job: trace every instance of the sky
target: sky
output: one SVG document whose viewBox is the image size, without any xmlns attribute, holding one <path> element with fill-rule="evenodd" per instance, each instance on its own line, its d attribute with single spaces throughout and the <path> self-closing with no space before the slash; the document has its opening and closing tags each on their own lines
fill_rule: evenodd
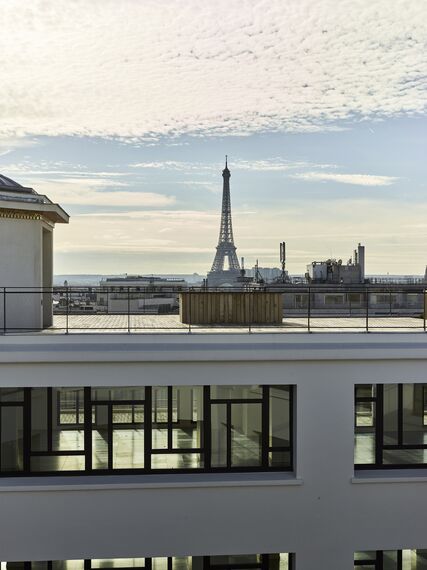
<svg viewBox="0 0 427 570">
<path fill-rule="evenodd" d="M 206 273 L 212 264 L 219 231 L 224 154 L 229 156 L 234 237 L 238 255 L 245 258 L 245 266 L 279 266 L 279 242 L 287 241 L 287 267 L 292 274 L 304 274 L 308 262 L 335 257 L 347 261 L 359 241 L 366 246 L 366 269 L 369 274 L 423 274 L 427 263 L 427 112 L 427 2 L 423 0 L 160 0 L 2 0 L 0 15 L 0 50 L 0 172 L 57 202 L 71 215 L 70 224 L 55 226 L 55 274 L 92 273 Z"/>
</svg>

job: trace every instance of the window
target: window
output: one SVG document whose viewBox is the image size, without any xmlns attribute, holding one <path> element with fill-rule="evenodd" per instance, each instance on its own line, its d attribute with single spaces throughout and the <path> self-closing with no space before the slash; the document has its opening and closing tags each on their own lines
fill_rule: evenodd
<svg viewBox="0 0 427 570">
<path fill-rule="evenodd" d="M 385 468 L 390 467 L 414 467 L 427 465 L 426 389 L 426 384 L 387 384 L 383 385 L 356 385 L 355 390 L 355 463 L 358 468 L 369 467 Z"/>
<path fill-rule="evenodd" d="M 1 562 L 1 570 L 100 570 L 119 569 L 128 570 L 133 569 L 138 570 L 223 570 L 293 570 L 293 555 L 286 553 L 274 554 L 237 555 L 217 556 L 194 556 L 143 558 L 104 559 L 30 562 Z"/>
<path fill-rule="evenodd" d="M 354 570 L 427 570 L 427 550 L 391 550 L 389 551 L 378 551 L 356 552 L 354 559 Z"/>
<path fill-rule="evenodd" d="M 221 386 L 101 387 L 0 389 L 0 436 L 1 440 L 0 471 L 2 475 L 71 473 L 80 472 L 98 474 L 116 472 L 224 471 L 291 470 L 293 462 L 292 442 L 293 438 L 293 388 L 289 386 L 249 386 L 227 385 Z"/>
<path fill-rule="evenodd" d="M 325 294 L 324 299 L 325 306 L 340 306 L 344 305 L 344 294 Z"/>
</svg>

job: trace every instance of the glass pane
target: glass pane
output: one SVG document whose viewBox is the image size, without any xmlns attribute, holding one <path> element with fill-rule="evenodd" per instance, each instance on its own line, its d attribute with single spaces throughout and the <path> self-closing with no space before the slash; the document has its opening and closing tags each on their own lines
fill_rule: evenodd
<svg viewBox="0 0 427 570">
<path fill-rule="evenodd" d="M 144 431 L 142 427 L 141 428 L 125 429 L 113 429 L 113 469 L 129 469 L 144 468 Z"/>
<path fill-rule="evenodd" d="M 168 449 L 168 429 L 157 429 L 153 427 L 152 430 L 152 449 L 157 450 L 164 449 Z"/>
<path fill-rule="evenodd" d="M 186 557 L 173 557 L 172 560 L 172 570 L 192 570 L 192 557 L 188 556 L 184 556 Z"/>
<path fill-rule="evenodd" d="M 427 449 L 416 450 L 406 449 L 401 449 L 397 450 L 383 450 L 383 464 L 400 464 L 404 465 L 415 464 L 427 464 Z"/>
<path fill-rule="evenodd" d="M 403 570 L 427 570 L 427 549 L 419 549 L 415 551 L 413 550 L 409 551 L 411 555 L 411 562 L 412 566 L 408 566 L 408 568 L 403 567 Z M 415 564 L 413 563 L 415 558 Z"/>
<path fill-rule="evenodd" d="M 212 467 L 227 467 L 227 404 L 211 404 L 211 463 Z"/>
<path fill-rule="evenodd" d="M 384 435 L 383 440 L 385 445 L 392 445 L 398 443 L 398 384 L 386 384 L 384 387 L 384 410 L 383 414 L 384 426 Z"/>
<path fill-rule="evenodd" d="M 261 466 L 261 456 L 262 440 L 261 436 L 262 424 L 262 405 L 257 403 L 251 404 L 232 404 L 231 409 L 231 467 L 244 466 Z"/>
<path fill-rule="evenodd" d="M 398 551 L 394 550 L 392 551 L 383 551 L 383 563 L 382 570 L 400 570 L 398 567 Z"/>
<path fill-rule="evenodd" d="M 258 399 L 262 398 L 262 387 L 257 385 L 245 385 L 241 386 L 237 385 L 222 385 L 218 386 L 211 386 L 211 399 Z"/>
<path fill-rule="evenodd" d="M 120 405 L 114 405 L 112 412 L 112 418 L 113 424 L 133 424 L 133 408 L 132 404 L 122 404 Z"/>
<path fill-rule="evenodd" d="M 81 471 L 85 469 L 85 459 L 84 455 L 75 455 L 65 456 L 62 455 L 58 456 L 39 456 L 31 457 L 31 471 L 47 472 L 62 471 Z"/>
<path fill-rule="evenodd" d="M 84 395 L 83 389 L 53 388 L 52 393 L 52 449 L 55 451 L 84 451 L 84 411 L 83 409 Z"/>
<path fill-rule="evenodd" d="M 0 408 L 0 412 L 1 424 L 0 422 L 1 447 L 0 464 L 2 472 L 9 471 L 21 471 L 23 468 L 23 411 L 22 406 L 9 406 Z"/>
<path fill-rule="evenodd" d="M 152 570 L 167 570 L 168 563 L 168 559 L 165 557 L 155 557 L 157 558 L 152 558 Z"/>
<path fill-rule="evenodd" d="M 376 391 L 376 385 L 374 384 L 359 384 L 355 386 L 356 394 L 356 399 L 361 398 L 370 398 L 375 397 Z"/>
<path fill-rule="evenodd" d="M 357 561 L 371 561 L 375 562 L 376 560 L 376 552 L 374 551 L 358 551 L 360 552 L 355 552 L 354 556 L 354 560 Z"/>
<path fill-rule="evenodd" d="M 374 427 L 375 421 L 374 412 L 375 406 L 375 402 L 357 402 L 355 408 L 356 420 L 355 418 L 356 427 Z"/>
<path fill-rule="evenodd" d="M 47 433 L 47 388 L 31 388 L 31 451 L 47 451 L 48 444 Z"/>
<path fill-rule="evenodd" d="M 95 412 L 95 416 L 92 427 L 92 469 L 107 469 L 108 467 L 108 406 L 104 405 L 92 406 Z"/>
<path fill-rule="evenodd" d="M 195 448 L 201 448 L 201 443 L 203 420 L 203 400 L 201 387 L 173 387 L 173 402 L 176 419 L 174 419 L 172 439 L 174 449 Z"/>
<path fill-rule="evenodd" d="M 261 555 L 257 554 L 251 555 L 232 555 L 210 556 L 210 566 L 232 565 L 230 566 L 236 565 L 257 564 L 261 564 Z"/>
<path fill-rule="evenodd" d="M 56 415 L 58 418 L 58 423 L 61 425 L 72 425 L 79 424 L 83 425 L 84 421 L 84 392 L 82 388 L 78 389 L 58 388 L 60 389 L 53 388 L 53 403 L 56 408 Z"/>
<path fill-rule="evenodd" d="M 362 433 L 356 432 L 354 440 L 354 461 L 356 465 L 369 464 L 375 464 L 375 433 L 373 428 L 366 428 L 367 431 Z"/>
<path fill-rule="evenodd" d="M 423 444 L 427 443 L 427 429 L 424 425 L 424 404 L 423 400 L 424 384 L 406 384 L 402 386 L 403 396 L 403 444 Z"/>
<path fill-rule="evenodd" d="M 276 451 L 272 452 L 269 452 L 269 466 L 275 468 L 287 468 L 291 467 L 291 455 L 289 451 Z"/>
<path fill-rule="evenodd" d="M 159 454 L 153 453 L 151 456 L 151 463 L 152 469 L 195 469 L 203 467 L 203 464 L 200 453 L 175 453 Z"/>
<path fill-rule="evenodd" d="M 24 396 L 24 390 L 21 388 L 0 388 L 0 402 L 23 402 Z"/>
<path fill-rule="evenodd" d="M 64 561 L 53 561 L 52 564 L 52 570 L 84 570 L 84 560 L 68 560 Z"/>
<path fill-rule="evenodd" d="M 91 396 L 92 400 L 102 400 L 107 401 L 114 400 L 145 400 L 145 387 L 126 387 L 118 388 L 104 387 L 102 388 L 92 388 L 91 392 Z"/>
<path fill-rule="evenodd" d="M 285 447 L 290 445 L 290 387 L 286 386 L 279 386 L 275 387 L 271 386 L 269 389 L 270 394 L 269 401 L 269 414 L 270 418 L 269 435 L 269 443 L 270 447 Z"/>
<path fill-rule="evenodd" d="M 289 554 L 285 553 L 278 554 L 271 554 L 267 555 L 268 559 L 268 570 L 289 570 Z"/>
<path fill-rule="evenodd" d="M 91 569 L 118 568 L 145 568 L 145 558 L 118 558 L 116 559 L 91 559 Z"/>
<path fill-rule="evenodd" d="M 168 391 L 167 387 L 152 387 L 152 421 L 153 425 L 160 423 L 168 423 Z"/>
</svg>

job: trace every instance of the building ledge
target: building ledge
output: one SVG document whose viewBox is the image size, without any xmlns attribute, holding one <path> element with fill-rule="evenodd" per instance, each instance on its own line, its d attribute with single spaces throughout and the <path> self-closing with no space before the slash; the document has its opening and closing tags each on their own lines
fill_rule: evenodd
<svg viewBox="0 0 427 570">
<path fill-rule="evenodd" d="M 85 475 L 41 477 L 15 477 L 0 479 L 0 493 L 7 492 L 30 492 L 100 490 L 101 491 L 108 490 L 194 488 L 208 488 L 282 486 L 298 486 L 303 485 L 303 480 L 295 477 L 293 473 L 279 472 L 281 473 L 227 473 L 169 474 L 147 475 L 115 475 L 89 476 Z"/>
<path fill-rule="evenodd" d="M 403 333 L 399 334 L 379 333 L 372 335 L 325 333 L 318 335 L 305 335 L 289 333 L 285 335 L 264 334 L 260 335 L 238 334 L 234 335 L 220 334 L 191 335 L 155 334 L 133 335 L 108 334 L 80 335 L 25 335 L 0 337 L 0 363 L 48 362 L 120 362 L 237 361 L 265 361 L 374 360 L 427 359 L 427 334 Z"/>
<path fill-rule="evenodd" d="M 352 483 L 359 484 L 374 484 L 378 483 L 382 484 L 389 483 L 427 483 L 427 469 L 402 469 L 376 470 L 365 470 L 358 472 L 351 480 Z"/>
</svg>

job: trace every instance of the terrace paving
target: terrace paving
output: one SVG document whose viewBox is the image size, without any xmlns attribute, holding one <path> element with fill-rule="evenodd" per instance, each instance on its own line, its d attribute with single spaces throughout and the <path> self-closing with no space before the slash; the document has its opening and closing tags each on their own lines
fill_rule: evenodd
<svg viewBox="0 0 427 570">
<path fill-rule="evenodd" d="M 67 331 L 71 333 L 173 333 L 181 334 L 191 332 L 196 334 L 217 333 L 285 333 L 308 332 L 308 319 L 304 317 L 285 317 L 280 325 L 263 326 L 255 325 L 250 327 L 239 325 L 193 325 L 189 326 L 180 322 L 179 315 L 157 315 L 147 314 L 133 315 L 103 314 L 72 314 L 68 315 L 54 315 L 53 326 L 42 332 L 46 334 L 52 333 L 62 334 Z M 425 323 L 423 319 L 410 316 L 373 316 L 368 319 L 369 332 L 425 332 Z M 310 318 L 310 331 L 322 333 L 331 332 L 366 332 L 366 317 L 328 316 Z"/>
</svg>

